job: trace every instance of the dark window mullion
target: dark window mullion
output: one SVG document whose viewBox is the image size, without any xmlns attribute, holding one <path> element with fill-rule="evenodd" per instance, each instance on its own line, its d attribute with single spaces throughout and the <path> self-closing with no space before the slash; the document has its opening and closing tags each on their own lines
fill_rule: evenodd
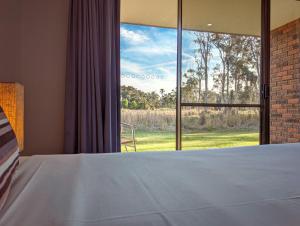
<svg viewBox="0 0 300 226">
<path fill-rule="evenodd" d="M 261 105 L 259 104 L 223 104 L 207 103 L 181 103 L 181 106 L 184 107 L 230 107 L 251 108 L 261 108 Z"/>
<path fill-rule="evenodd" d="M 182 67 L 182 0 L 178 0 L 178 15 L 177 36 L 177 85 L 176 106 L 176 150 L 181 150 L 182 148 L 182 133 L 181 128 L 182 130 L 181 119 L 181 105 L 182 107 L 181 101 L 181 97 Z"/>
<path fill-rule="evenodd" d="M 262 22 L 261 20 L 262 26 L 262 34 L 261 45 L 262 47 L 261 58 L 261 105 L 262 105 L 260 117 L 260 144 L 270 144 L 270 98 L 269 94 L 270 88 L 269 90 L 270 80 L 270 0 L 262 0 Z"/>
</svg>

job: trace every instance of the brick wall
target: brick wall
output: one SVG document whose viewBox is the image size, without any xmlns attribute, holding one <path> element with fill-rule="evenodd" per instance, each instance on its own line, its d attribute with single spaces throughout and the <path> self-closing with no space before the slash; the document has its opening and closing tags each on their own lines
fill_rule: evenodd
<svg viewBox="0 0 300 226">
<path fill-rule="evenodd" d="M 298 19 L 274 30 L 271 33 L 271 143 L 287 143 L 300 142 L 300 19 Z"/>
</svg>

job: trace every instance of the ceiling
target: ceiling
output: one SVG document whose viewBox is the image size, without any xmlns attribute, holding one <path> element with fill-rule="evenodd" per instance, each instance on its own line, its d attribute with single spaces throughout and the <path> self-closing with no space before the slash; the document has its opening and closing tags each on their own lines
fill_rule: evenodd
<svg viewBox="0 0 300 226">
<path fill-rule="evenodd" d="M 261 0 L 183 0 L 183 28 L 185 29 L 239 34 L 252 35 L 260 35 L 261 29 L 261 17 L 260 13 L 261 9 Z M 177 0 L 121 0 L 121 22 L 127 23 L 149 25 L 154 26 L 176 28 L 177 24 Z M 271 0 L 272 7 L 271 10 L 271 27 L 274 29 L 300 17 L 300 2 L 295 0 Z"/>
<path fill-rule="evenodd" d="M 297 19 L 300 18 L 300 1 L 292 0 L 271 0 L 272 4 L 271 9 L 271 24 L 272 30 L 281 26 L 289 22 Z"/>
</svg>

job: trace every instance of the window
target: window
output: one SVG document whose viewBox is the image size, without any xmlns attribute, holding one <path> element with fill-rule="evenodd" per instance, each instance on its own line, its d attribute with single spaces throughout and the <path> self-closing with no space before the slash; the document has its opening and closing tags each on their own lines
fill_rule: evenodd
<svg viewBox="0 0 300 226">
<path fill-rule="evenodd" d="M 260 98 L 261 64 L 261 2 L 252 0 L 246 1 L 191 0 L 182 0 L 182 74 L 181 85 L 182 149 L 197 148 L 244 146 L 259 144 Z M 197 137 L 192 145 L 190 139 Z M 212 144 L 207 144 L 208 140 L 212 140 Z M 252 138 L 250 143 L 248 136 Z"/>
<path fill-rule="evenodd" d="M 167 0 L 163 1 L 155 0 L 121 0 L 121 80 L 122 124 L 122 134 L 127 138 L 123 140 L 123 150 L 145 151 L 178 150 L 257 145 L 261 141 L 263 113 L 267 107 L 261 95 L 266 81 L 266 74 L 262 69 L 261 60 L 262 50 L 261 45 L 263 38 L 261 31 L 262 17 L 261 0 L 246 0 L 242 1 L 228 0 Z"/>
<path fill-rule="evenodd" d="M 164 150 L 166 151 L 175 150 L 176 138 L 176 84 L 177 52 L 177 0 L 159 1 L 122 0 L 121 27 L 121 100 L 122 106 L 121 113 L 122 129 L 121 133 L 123 137 L 122 142 L 122 151 L 160 151 Z M 162 16 L 153 16 L 155 15 L 164 15 Z"/>
</svg>

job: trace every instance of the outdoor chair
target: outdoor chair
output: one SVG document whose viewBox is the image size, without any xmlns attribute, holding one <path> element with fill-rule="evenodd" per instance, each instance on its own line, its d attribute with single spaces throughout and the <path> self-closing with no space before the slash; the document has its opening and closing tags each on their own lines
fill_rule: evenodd
<svg viewBox="0 0 300 226">
<path fill-rule="evenodd" d="M 126 123 L 121 123 L 121 145 L 124 145 L 126 152 L 128 152 L 128 148 L 133 148 L 134 152 L 136 152 L 137 151 L 136 146 L 135 131 L 135 127 L 133 125 Z"/>
</svg>

